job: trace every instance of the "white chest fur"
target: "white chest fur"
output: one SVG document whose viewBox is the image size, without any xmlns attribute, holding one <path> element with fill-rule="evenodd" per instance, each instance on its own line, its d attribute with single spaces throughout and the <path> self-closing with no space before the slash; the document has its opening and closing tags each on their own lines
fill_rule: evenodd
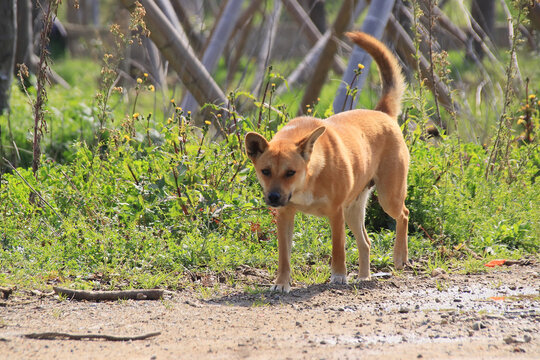
<svg viewBox="0 0 540 360">
<path fill-rule="evenodd" d="M 301 206 L 306 206 L 304 207 L 311 206 L 314 202 L 314 198 L 312 193 L 310 192 L 297 192 L 295 193 L 294 193 L 290 200 L 290 202 L 296 205 Z"/>
<path fill-rule="evenodd" d="M 315 207 L 320 205 L 324 205 L 328 200 L 326 196 L 320 197 L 314 197 L 313 193 L 308 191 L 302 192 L 295 192 L 291 198 L 290 202 L 300 207 L 308 208 L 311 207 Z"/>
</svg>

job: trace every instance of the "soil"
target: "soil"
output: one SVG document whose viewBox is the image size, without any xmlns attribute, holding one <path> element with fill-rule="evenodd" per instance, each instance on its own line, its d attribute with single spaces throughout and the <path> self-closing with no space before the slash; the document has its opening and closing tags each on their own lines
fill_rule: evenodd
<svg viewBox="0 0 540 360">
<path fill-rule="evenodd" d="M 435 273 L 431 276 L 409 272 L 388 278 L 383 274 L 371 281 L 341 286 L 326 284 L 304 286 L 295 283 L 290 295 L 253 290 L 256 283 L 262 288 L 270 285 L 271 277 L 265 271 L 243 267 L 236 274 L 242 283 L 252 285 L 231 287 L 216 280 L 214 286 L 197 289 L 196 285 L 182 291 L 166 293 L 162 301 L 139 301 L 91 302 L 62 300 L 54 296 L 26 295 L 25 291 L 17 291 L 7 300 L 0 302 L 0 359 L 235 359 L 356 359 L 365 357 L 391 359 L 540 359 L 540 265 L 500 267 L 480 275 L 466 275 Z M 37 340 L 25 338 L 23 334 L 51 331 L 78 334 L 103 334 L 121 336 L 135 336 L 158 331 L 161 335 L 144 340 L 117 342 L 101 340 Z M 203 280 L 207 283 L 214 279 L 210 277 Z"/>
</svg>

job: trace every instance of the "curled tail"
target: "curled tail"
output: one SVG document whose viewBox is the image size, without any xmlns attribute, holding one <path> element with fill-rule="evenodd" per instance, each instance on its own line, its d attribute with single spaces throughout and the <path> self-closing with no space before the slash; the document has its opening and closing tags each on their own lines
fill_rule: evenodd
<svg viewBox="0 0 540 360">
<path fill-rule="evenodd" d="M 401 110 L 401 101 L 405 88 L 405 84 L 401 69 L 397 59 L 393 53 L 381 42 L 375 38 L 365 33 L 359 32 L 350 32 L 346 34 L 352 41 L 365 50 L 373 57 L 378 66 L 382 81 L 382 95 L 375 109 L 376 110 L 384 112 L 393 118 L 397 118 Z"/>
</svg>

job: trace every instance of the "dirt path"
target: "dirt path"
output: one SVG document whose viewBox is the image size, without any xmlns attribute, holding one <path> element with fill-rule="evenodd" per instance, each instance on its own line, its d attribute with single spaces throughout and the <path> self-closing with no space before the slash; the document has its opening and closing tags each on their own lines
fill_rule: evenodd
<svg viewBox="0 0 540 360">
<path fill-rule="evenodd" d="M 99 303 L 61 301 L 57 299 L 14 296 L 0 306 L 0 359 L 238 359 L 356 359 L 365 357 L 391 359 L 540 359 L 540 265 L 504 267 L 482 275 L 451 275 L 447 278 L 408 274 L 388 279 L 380 279 L 351 286 L 331 286 L 326 284 L 303 287 L 297 285 L 289 295 L 264 292 L 253 293 L 221 287 L 211 293 L 188 291 L 169 293 L 163 301 L 126 301 Z M 46 331 L 124 335 L 139 335 L 160 330 L 161 335 L 147 340 L 126 342 L 55 340 L 33 340 L 22 338 L 21 334 Z M 251 281 L 267 282 L 268 275 L 254 269 Z"/>
</svg>

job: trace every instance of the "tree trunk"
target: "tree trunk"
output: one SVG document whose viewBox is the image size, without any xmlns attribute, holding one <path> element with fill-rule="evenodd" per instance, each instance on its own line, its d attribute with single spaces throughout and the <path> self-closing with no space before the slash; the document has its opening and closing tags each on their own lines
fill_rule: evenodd
<svg viewBox="0 0 540 360">
<path fill-rule="evenodd" d="M 201 51 L 203 47 L 205 42 L 204 38 L 200 32 L 196 31 L 190 19 L 190 15 L 184 4 L 182 0 L 172 0 L 171 2 L 173 7 L 180 22 L 189 40 L 189 42 L 197 54 Z"/>
<path fill-rule="evenodd" d="M 169 62 L 171 66 L 179 75 L 183 83 L 186 87 L 193 95 L 199 104 L 209 103 L 220 104 L 226 103 L 226 96 L 213 79 L 203 65 L 199 62 L 190 46 L 181 37 L 177 29 L 174 28 L 155 3 L 151 0 L 139 0 L 147 12 L 144 19 L 148 28 L 151 32 L 150 37 L 160 50 L 162 54 Z M 134 11 L 136 0 L 122 0 L 123 5 L 131 11 Z"/>
<path fill-rule="evenodd" d="M 227 75 L 225 83 L 225 88 L 228 88 L 235 76 L 238 65 L 241 58 L 244 54 L 244 50 L 252 32 L 254 16 L 259 9 L 262 2 L 261 0 L 253 0 L 249 6 L 244 11 L 237 21 L 236 26 L 230 38 L 233 41 L 228 44 L 230 53 L 227 72 Z"/>
<path fill-rule="evenodd" d="M 18 64 L 24 64 L 30 67 L 30 62 L 33 51 L 33 33 L 32 10 L 32 4 L 30 0 L 17 0 L 17 30 L 16 47 L 14 73 L 17 77 L 18 69 Z"/>
<path fill-rule="evenodd" d="M 345 110 L 344 104 L 347 97 L 348 88 L 352 89 L 357 88 L 357 95 L 361 92 L 364 83 L 369 72 L 370 65 L 372 60 L 370 55 L 363 49 L 355 45 L 346 70 L 339 88 L 335 97 L 333 105 L 334 113 L 338 113 Z M 369 34 L 378 39 L 381 38 L 394 5 L 394 0 L 380 0 L 378 1 L 372 1 L 368 10 L 368 13 L 362 25 L 362 31 Z M 355 70 L 358 69 L 358 64 L 365 65 L 362 73 L 353 81 L 355 77 Z M 355 108 L 359 97 L 355 96 L 350 103 L 350 108 Z"/>
<path fill-rule="evenodd" d="M 307 105 L 311 106 L 316 100 L 326 80 L 332 61 L 337 49 L 337 41 L 348 27 L 355 7 L 356 2 L 353 0 L 344 0 L 331 30 L 331 37 L 324 48 L 321 54 L 310 83 L 306 89 L 299 110 L 299 114 L 303 113 L 307 109 Z"/>
<path fill-rule="evenodd" d="M 321 53 L 329 40 L 331 35 L 331 31 L 327 31 L 310 50 L 301 62 L 289 76 L 288 76 L 286 84 L 284 83 L 280 85 L 276 92 L 277 96 L 281 94 L 288 88 L 286 87 L 291 88 L 296 86 L 301 83 L 305 82 L 310 76 L 312 76 Z M 343 68 L 346 67 L 342 64 Z"/>
<path fill-rule="evenodd" d="M 300 26 L 300 30 L 304 33 L 311 45 L 315 46 L 319 42 L 323 35 L 316 26 L 302 7 L 296 0 L 283 0 L 283 3 L 287 9 L 290 14 Z M 338 56 L 334 56 L 333 69 L 337 74 L 343 74 L 345 68 L 341 60 Z"/>
<path fill-rule="evenodd" d="M 396 44 L 396 50 L 404 62 L 408 64 L 411 69 L 416 69 L 415 47 L 413 42 L 406 31 L 394 17 L 395 16 L 391 15 L 387 24 L 388 30 L 388 34 L 391 34 L 394 44 Z M 458 104 L 453 102 L 448 87 L 435 75 L 432 81 L 429 70 L 430 64 L 422 54 L 419 54 L 420 58 L 420 70 L 422 78 L 426 80 L 426 84 L 431 91 L 437 95 L 439 103 L 450 113 L 457 112 L 460 110 Z"/>
<path fill-rule="evenodd" d="M 272 48 L 274 44 L 275 36 L 277 31 L 277 27 L 281 13 L 282 7 L 282 0 L 274 0 L 274 8 L 272 14 L 269 19 L 268 19 L 263 31 L 264 41 L 257 58 L 255 78 L 252 88 L 252 92 L 255 96 L 259 97 L 258 95 L 265 77 L 266 71 L 271 54 Z"/>
<path fill-rule="evenodd" d="M 213 73 L 221 56 L 231 34 L 234 29 L 244 1 L 242 0 L 228 0 L 228 1 L 222 15 L 219 19 L 215 30 L 203 55 L 202 63 L 209 73 Z M 187 95 L 183 102 L 182 107 L 188 111 L 194 111 L 197 107 L 197 105 L 201 106 L 201 103 L 197 104 L 196 99 L 190 94 Z"/>
<path fill-rule="evenodd" d="M 493 39 L 493 31 L 495 20 L 495 0 L 473 0 L 471 6 L 471 16 L 480 27 L 483 31 L 483 34 L 487 35 L 491 39 Z M 474 41 L 473 43 L 476 52 L 481 59 L 483 55 L 482 47 L 482 43 L 478 41 Z"/>
<path fill-rule="evenodd" d="M 17 20 L 16 4 L 16 0 L 2 0 L 0 3 L 0 12 L 2 15 L 2 21 L 0 21 L 0 106 L 0 115 L 5 110 L 9 108 L 9 101 L 11 85 L 13 73 L 16 47 L 17 27 L 16 18 Z"/>
<path fill-rule="evenodd" d="M 324 0 L 308 0 L 308 11 L 309 17 L 315 25 L 320 33 L 325 33 L 327 29 L 326 19 L 325 2 Z"/>
</svg>

